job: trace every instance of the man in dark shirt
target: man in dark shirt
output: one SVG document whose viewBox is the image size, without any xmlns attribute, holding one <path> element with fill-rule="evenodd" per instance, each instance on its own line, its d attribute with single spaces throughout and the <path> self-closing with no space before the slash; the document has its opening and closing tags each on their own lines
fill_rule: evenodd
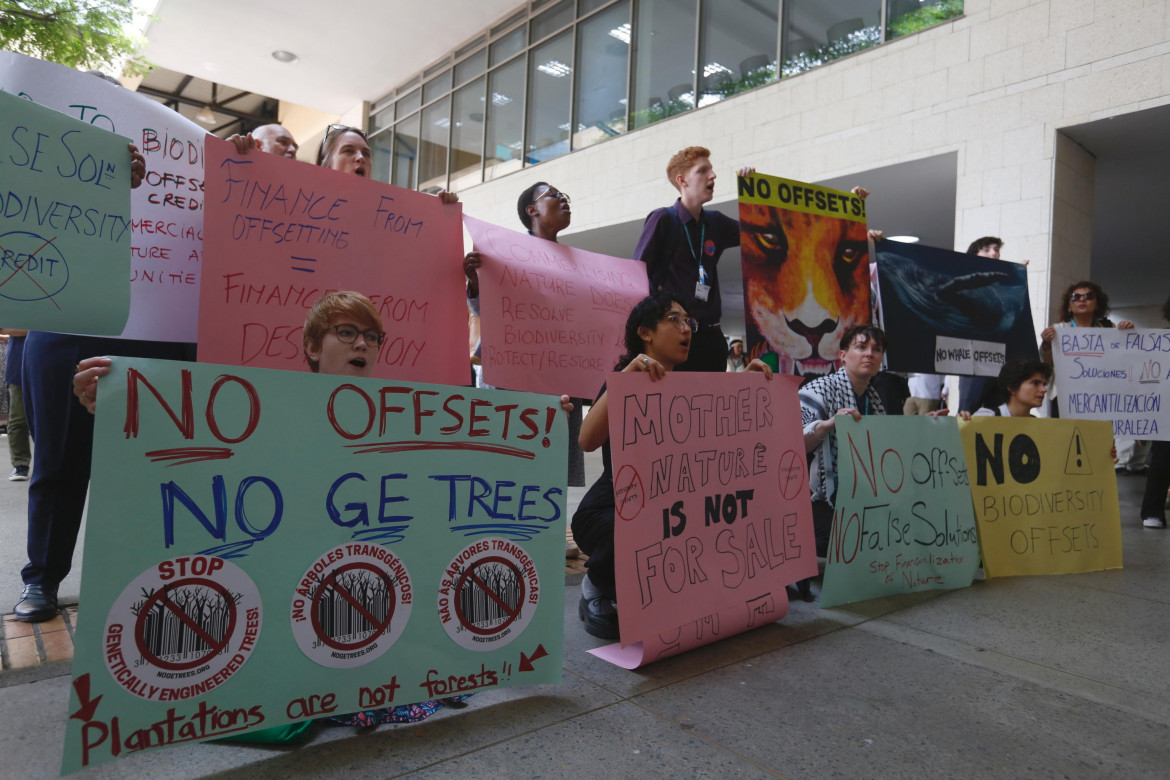
<svg viewBox="0 0 1170 780">
<path fill-rule="evenodd" d="M 723 250 L 740 245 L 739 222 L 716 211 L 706 211 L 701 207 L 712 199 L 716 174 L 712 166 L 708 149 L 696 146 L 683 149 L 673 156 L 667 166 L 668 179 L 681 195 L 672 206 L 657 209 L 649 214 L 633 257 L 646 263 L 652 292 L 661 290 L 672 294 L 699 323 L 698 330 L 693 334 L 687 361 L 675 368 L 679 371 L 725 371 L 728 352 L 726 341 L 720 326 L 722 311 L 717 265 Z"/>
</svg>

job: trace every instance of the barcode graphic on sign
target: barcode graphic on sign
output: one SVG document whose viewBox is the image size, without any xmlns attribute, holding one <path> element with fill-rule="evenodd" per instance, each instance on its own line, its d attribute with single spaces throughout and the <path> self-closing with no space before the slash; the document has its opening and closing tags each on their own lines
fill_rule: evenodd
<svg viewBox="0 0 1170 780">
<path fill-rule="evenodd" d="M 145 616 L 141 618 L 142 635 L 145 646 L 154 657 L 168 661 L 179 661 L 208 654 L 209 650 L 222 648 L 231 617 L 231 605 L 223 595 L 209 589 L 193 587 L 163 593 L 161 598 L 154 600 Z M 136 604 L 132 611 L 137 615 L 155 593 L 144 591 L 145 600 Z"/>
<path fill-rule="evenodd" d="M 385 619 L 390 613 L 393 595 L 391 589 L 393 582 L 372 572 L 361 571 L 343 573 L 336 576 L 332 584 L 317 602 L 317 619 L 323 633 L 333 639 L 355 640 L 367 637 L 371 632 L 386 629 Z M 378 625 L 371 622 L 370 617 L 382 622 Z"/>
<path fill-rule="evenodd" d="M 522 597 L 522 583 L 518 572 L 506 565 L 495 563 L 486 563 L 475 567 L 473 576 L 467 576 L 461 582 L 458 594 L 460 613 L 468 622 L 480 628 L 494 626 L 516 617 Z"/>
</svg>

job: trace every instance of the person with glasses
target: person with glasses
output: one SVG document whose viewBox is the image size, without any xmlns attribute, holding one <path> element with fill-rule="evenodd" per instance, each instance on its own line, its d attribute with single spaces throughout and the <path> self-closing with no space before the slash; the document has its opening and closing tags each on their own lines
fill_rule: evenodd
<svg viewBox="0 0 1170 780">
<path fill-rule="evenodd" d="M 619 635 L 615 570 L 614 531 L 615 508 L 609 433 L 607 392 L 604 385 L 581 427 L 579 443 L 587 453 L 602 448 L 603 473 L 586 493 L 572 519 L 572 532 L 577 543 L 588 556 L 578 611 L 586 632 L 602 639 L 617 640 Z M 697 324 L 675 297 L 663 292 L 656 292 L 636 304 L 628 317 L 624 334 L 625 354 L 616 362 L 615 371 L 648 373 L 650 381 L 657 381 L 687 361 Z M 763 372 L 770 380 L 772 370 L 760 360 L 752 360 L 747 370 Z"/>
<path fill-rule="evenodd" d="M 1135 324 L 1127 320 L 1115 324 L 1106 316 L 1109 312 L 1109 297 L 1097 283 L 1089 281 L 1079 281 L 1069 286 L 1063 294 L 1059 321 L 1041 331 L 1041 358 L 1047 363 L 1052 363 L 1052 342 L 1057 337 L 1057 328 L 1104 328 L 1133 329 Z M 1051 400 L 1050 417 L 1060 417 L 1055 382 L 1050 385 L 1048 396 Z"/>
</svg>

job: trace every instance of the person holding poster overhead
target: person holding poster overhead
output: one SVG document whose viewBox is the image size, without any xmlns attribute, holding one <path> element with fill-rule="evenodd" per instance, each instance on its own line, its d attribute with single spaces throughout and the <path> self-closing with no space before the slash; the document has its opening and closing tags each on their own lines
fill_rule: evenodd
<svg viewBox="0 0 1170 780">
<path fill-rule="evenodd" d="M 603 639 L 617 640 L 619 636 L 616 596 L 614 536 L 615 503 L 609 437 L 609 415 L 606 389 L 604 385 L 581 427 L 579 439 L 582 449 L 589 452 L 602 448 L 603 472 L 581 501 L 572 519 L 573 537 L 588 556 L 578 611 L 587 633 Z M 615 371 L 648 373 L 651 381 L 657 381 L 687 361 L 697 324 L 678 300 L 663 292 L 655 292 L 635 305 L 626 322 L 624 338 L 626 353 L 616 362 Z M 752 360 L 747 370 L 763 372 L 769 380 L 772 370 L 760 360 Z"/>
<path fill-rule="evenodd" d="M 835 432 L 837 415 L 849 415 L 859 422 L 863 415 L 885 415 L 886 411 L 872 380 L 880 371 L 886 345 L 885 331 L 871 325 L 859 325 L 848 330 L 841 338 L 839 356 L 843 368 L 813 380 L 799 390 L 806 453 L 813 455 L 809 477 L 817 555 L 823 558 L 827 554 L 837 489 L 837 470 L 838 444 Z"/>
</svg>

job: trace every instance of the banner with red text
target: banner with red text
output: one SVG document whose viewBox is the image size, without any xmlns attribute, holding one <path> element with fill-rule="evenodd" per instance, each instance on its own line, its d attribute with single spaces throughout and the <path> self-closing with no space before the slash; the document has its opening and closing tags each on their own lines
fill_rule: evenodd
<svg viewBox="0 0 1170 780">
<path fill-rule="evenodd" d="M 263 153 L 238 154 L 233 144 L 208 137 L 207 226 L 204 278 L 200 294 L 199 360 L 205 362 L 296 370 L 305 369 L 301 332 L 306 311 L 326 292 L 352 289 L 368 296 L 380 313 L 388 337 L 380 349 L 373 376 L 456 385 L 469 384 L 471 371 L 467 356 L 468 328 L 462 266 L 463 248 L 459 205 L 443 205 L 437 197 Z"/>
<path fill-rule="evenodd" d="M 605 256 L 501 228 L 466 216 L 464 221 L 484 262 L 479 274 L 482 333 L 481 353 L 485 382 L 496 387 L 593 398 L 624 349 L 624 324 L 634 305 L 649 293 L 645 263 Z"/>
<path fill-rule="evenodd" d="M 768 382 L 761 373 L 671 373 L 655 383 L 643 372 L 609 374 L 607 388 L 616 513 L 615 528 L 618 610 L 623 653 L 613 646 L 595 652 L 622 665 L 641 665 L 783 618 L 788 608 L 785 586 L 817 573 L 805 452 L 794 376 L 777 376 Z"/>
<path fill-rule="evenodd" d="M 100 389 L 82 585 L 85 616 L 77 630 L 63 768 L 68 773 L 150 748 L 219 737 L 313 718 L 430 700 L 496 687 L 560 682 L 563 657 L 563 544 L 565 532 L 566 417 L 554 397 L 222 366 L 116 358 Z"/>
<path fill-rule="evenodd" d="M 131 139 L 145 157 L 147 173 L 142 186 L 131 191 L 131 213 L 130 314 L 120 337 L 129 339 L 186 342 L 195 341 L 203 236 L 203 140 L 207 131 L 158 102 L 84 72 L 7 51 L 0 51 L 0 89 Z M 129 165 L 128 149 L 124 161 Z"/>
</svg>

